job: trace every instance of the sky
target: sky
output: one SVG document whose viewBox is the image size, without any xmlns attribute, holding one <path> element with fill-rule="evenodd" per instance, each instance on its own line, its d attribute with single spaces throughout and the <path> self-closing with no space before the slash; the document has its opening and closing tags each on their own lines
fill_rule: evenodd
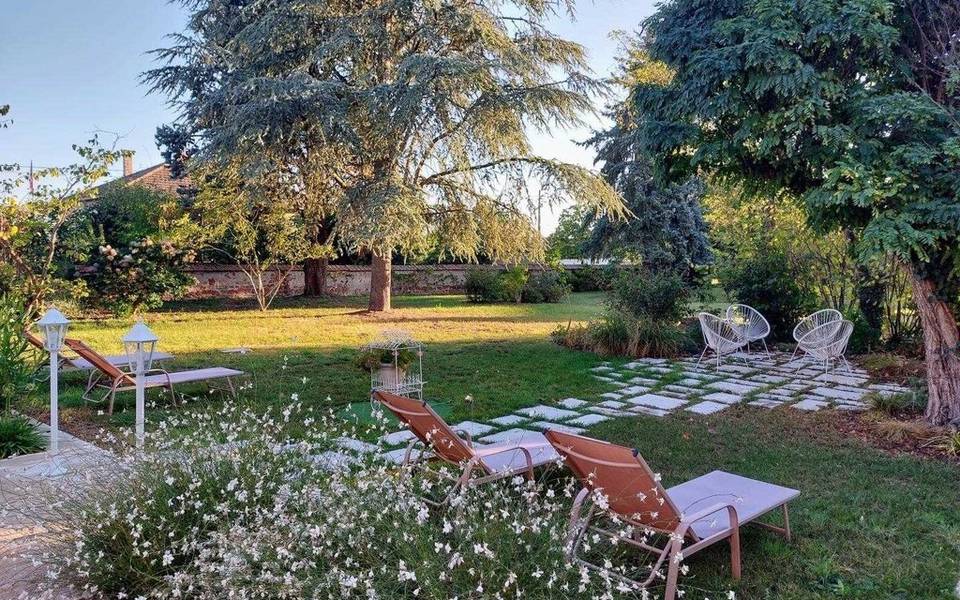
<svg viewBox="0 0 960 600">
<path fill-rule="evenodd" d="M 0 132 L 0 164 L 15 163 L 45 167 L 75 163 L 71 144 L 83 144 L 99 131 L 101 140 L 112 141 L 115 134 L 121 136 L 120 147 L 134 151 L 134 168 L 140 169 L 162 161 L 153 137 L 157 126 L 176 118 L 163 96 L 151 94 L 139 80 L 140 74 L 155 65 L 148 51 L 165 45 L 165 35 L 182 30 L 187 16 L 180 5 L 161 0 L 0 0 L 0 105 L 10 104 L 12 125 Z M 654 0 L 577 0 L 576 22 L 557 17 L 551 25 L 555 33 L 586 46 L 595 75 L 605 77 L 615 70 L 619 43 L 610 37 L 612 30 L 631 31 L 654 10 Z M 534 149 L 540 155 L 592 167 L 594 153 L 575 144 L 589 136 L 590 127 L 533 136 Z M 555 227 L 558 211 L 543 211 L 543 233 L 549 233 Z M 594 128 L 604 124 L 601 117 L 588 117 Z M 117 164 L 114 175 L 123 169 Z"/>
</svg>

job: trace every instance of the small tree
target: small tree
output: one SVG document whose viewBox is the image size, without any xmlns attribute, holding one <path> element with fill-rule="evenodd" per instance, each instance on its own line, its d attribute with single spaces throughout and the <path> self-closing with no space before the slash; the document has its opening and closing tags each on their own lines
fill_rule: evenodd
<svg viewBox="0 0 960 600">
<path fill-rule="evenodd" d="M 160 59 L 170 63 L 145 74 L 154 89 L 177 99 L 188 135 L 200 141 L 198 160 L 223 163 L 237 157 L 273 154 L 280 164 L 295 164 L 304 156 L 322 155 L 321 173 L 341 189 L 335 214 L 337 239 L 348 249 L 372 255 L 370 310 L 389 310 L 392 255 L 395 251 L 412 252 L 434 235 L 453 255 L 473 260 L 480 252 L 497 261 L 542 257 L 542 241 L 524 210 L 525 193 L 518 193 L 530 176 L 566 191 L 566 195 L 611 212 L 620 212 L 620 198 L 598 177 L 585 169 L 532 155 L 527 131 L 580 123 L 580 113 L 591 109 L 590 95 L 603 87 L 586 74 L 585 49 L 548 31 L 547 19 L 573 8 L 568 0 L 452 0 L 440 3 L 424 0 L 277 0 L 239 5 L 229 0 L 181 0 L 192 11 L 187 31 L 169 48 L 157 51 Z"/>
<path fill-rule="evenodd" d="M 96 137 L 86 146 L 72 146 L 81 158 L 79 162 L 66 167 L 40 169 L 34 172 L 31 193 L 27 177 L 20 165 L 4 165 L 0 187 L 3 198 L 0 208 L 0 270 L 4 271 L 5 282 L 0 284 L 0 292 L 11 290 L 24 297 L 27 316 L 35 316 L 50 294 L 66 292 L 73 296 L 83 295 L 73 276 L 73 265 L 86 259 L 86 248 L 64 243 L 69 229 L 76 222 L 73 218 L 96 193 L 92 185 L 109 174 L 109 167 L 122 156 L 123 152 L 101 147 Z"/>
<path fill-rule="evenodd" d="M 292 270 L 300 263 L 310 257 L 329 256 L 330 248 L 310 246 L 301 215 L 290 210 L 291 205 L 286 195 L 287 186 L 277 180 L 283 177 L 275 173 L 263 174 L 256 184 L 238 175 L 237 170 L 229 169 L 214 173 L 201 169 L 193 173 L 193 179 L 199 182 L 195 200 L 195 207 L 203 229 L 206 233 L 206 247 L 238 265 L 248 280 L 261 311 L 266 311 L 283 288 Z"/>
<path fill-rule="evenodd" d="M 928 422 L 943 424 L 960 419 L 960 336 L 955 309 L 960 286 L 960 229 L 957 225 L 960 183 L 960 55 L 960 7 L 956 2 L 860 0 L 748 0 L 706 3 L 699 0 L 677 0 L 664 4 L 646 23 L 649 57 L 671 69 L 669 81 L 637 85 L 633 94 L 640 136 L 656 158 L 660 173 L 682 178 L 702 169 L 754 189 L 786 190 L 804 199 L 812 223 L 844 227 L 855 233 L 862 260 L 892 255 L 911 268 L 915 301 L 923 324 L 929 385 Z"/>
</svg>

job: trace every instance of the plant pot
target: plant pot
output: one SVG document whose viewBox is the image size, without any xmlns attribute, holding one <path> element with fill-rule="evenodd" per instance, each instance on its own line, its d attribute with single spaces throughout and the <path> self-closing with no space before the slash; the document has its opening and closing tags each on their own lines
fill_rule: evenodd
<svg viewBox="0 0 960 600">
<path fill-rule="evenodd" d="M 406 378 L 406 369 L 397 367 L 390 363 L 380 363 L 378 370 L 377 379 L 380 386 L 391 388 L 395 388 Z"/>
</svg>

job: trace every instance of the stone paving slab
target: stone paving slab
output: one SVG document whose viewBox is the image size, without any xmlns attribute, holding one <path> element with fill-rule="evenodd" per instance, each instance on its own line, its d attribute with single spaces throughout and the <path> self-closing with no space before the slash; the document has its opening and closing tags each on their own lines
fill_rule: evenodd
<svg viewBox="0 0 960 600">
<path fill-rule="evenodd" d="M 685 410 L 703 415 L 709 415 L 723 410 L 729 407 L 726 404 L 710 401 L 705 401 L 686 407 Z"/>
<path fill-rule="evenodd" d="M 452 428 L 455 432 L 460 431 L 464 431 L 472 437 L 481 436 L 494 430 L 494 426 L 470 421 L 465 421 L 452 426 Z"/>
<path fill-rule="evenodd" d="M 588 427 L 604 421 L 609 420 L 609 417 L 604 415 L 592 413 L 589 413 L 567 422 L 568 423 L 577 426 Z"/>
<path fill-rule="evenodd" d="M 515 425 L 519 423 L 528 421 L 529 419 L 525 417 L 513 414 L 495 418 L 490 420 L 490 422 L 498 426 L 510 426 Z"/>
<path fill-rule="evenodd" d="M 571 410 L 563 409 L 545 405 L 540 405 L 519 410 L 515 412 L 532 418 L 548 419 L 546 420 L 559 421 L 578 416 L 579 413 Z"/>
<path fill-rule="evenodd" d="M 572 397 L 561 400 L 558 404 L 563 407 L 569 409 L 575 409 L 579 408 L 588 404 L 586 401 Z"/>
<path fill-rule="evenodd" d="M 730 405 L 741 402 L 744 398 L 742 396 L 725 392 L 717 392 L 704 396 L 703 399 L 708 401 Z"/>
<path fill-rule="evenodd" d="M 513 443 L 520 443 L 526 441 L 542 441 L 542 433 L 518 428 L 513 428 L 483 437 L 479 441 L 490 444 L 510 442 Z"/>
<path fill-rule="evenodd" d="M 654 394 L 645 394 L 643 395 L 626 399 L 626 402 L 636 405 L 641 405 L 666 410 L 674 409 L 687 403 L 686 401 L 662 395 Z"/>
</svg>

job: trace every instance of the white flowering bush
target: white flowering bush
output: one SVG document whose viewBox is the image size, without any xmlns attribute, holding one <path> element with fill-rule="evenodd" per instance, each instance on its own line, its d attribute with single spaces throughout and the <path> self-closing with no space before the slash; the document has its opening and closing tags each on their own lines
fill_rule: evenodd
<svg viewBox="0 0 960 600">
<path fill-rule="evenodd" d="M 376 459 L 373 453 L 354 457 L 334 450 L 342 437 L 376 439 L 384 425 L 357 431 L 330 414 L 318 415 L 294 399 L 289 406 L 260 413 L 233 402 L 214 410 L 185 411 L 160 424 L 148 448 L 84 470 L 84 480 L 67 499 L 51 503 L 52 534 L 45 550 L 36 560 L 46 564 L 46 593 L 72 586 L 86 597 L 143 599 L 166 598 L 431 598 L 648 598 L 657 595 L 568 562 L 565 552 L 570 504 L 578 485 L 555 469 L 535 483 L 522 478 L 468 488 L 444 511 L 430 509 L 421 498 L 437 493 L 448 481 Z M 626 572 L 611 559 L 640 565 L 637 555 L 596 543 L 610 569 Z"/>
</svg>

